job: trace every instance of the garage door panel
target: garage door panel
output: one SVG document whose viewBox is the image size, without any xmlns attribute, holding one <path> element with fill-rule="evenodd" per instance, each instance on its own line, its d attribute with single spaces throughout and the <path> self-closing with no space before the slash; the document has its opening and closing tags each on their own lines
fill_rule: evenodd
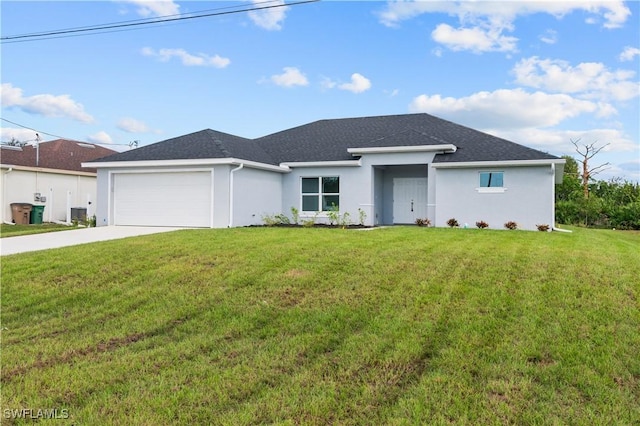
<svg viewBox="0 0 640 426">
<path fill-rule="evenodd" d="M 211 171 L 204 172 L 169 172 L 116 174 L 114 180 L 114 221 L 116 225 L 144 226 L 166 226 L 209 227 L 211 223 Z"/>
</svg>

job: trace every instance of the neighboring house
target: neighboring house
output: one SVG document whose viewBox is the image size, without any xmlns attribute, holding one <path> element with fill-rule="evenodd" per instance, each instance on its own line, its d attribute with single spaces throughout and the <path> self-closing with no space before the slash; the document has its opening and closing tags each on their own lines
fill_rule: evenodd
<svg viewBox="0 0 640 426">
<path fill-rule="evenodd" d="M 537 224 L 554 225 L 554 185 L 561 182 L 564 165 L 563 159 L 426 114 L 401 115 L 322 120 L 256 139 L 247 139 L 212 130 L 203 130 L 90 162 L 84 165 L 98 168 L 97 225 L 139 225 L 205 227 L 219 228 L 262 224 L 266 215 L 285 214 L 291 217 L 291 207 L 299 210 L 301 219 L 315 217 L 318 221 L 327 222 L 329 209 L 335 204 L 341 214 L 348 212 L 353 223 L 359 222 L 360 212 L 364 212 L 366 225 L 411 224 L 418 218 L 428 218 L 436 226 L 446 226 L 447 219 L 456 218 L 461 225 L 475 226 L 476 221 L 484 220 L 493 228 L 502 228 L 506 221 L 516 221 L 521 229 L 535 229 Z"/>
<path fill-rule="evenodd" d="M 116 151 L 92 144 L 68 140 L 59 139 L 21 147 L 4 145 L 0 145 L 0 204 L 3 222 L 12 222 L 12 214 L 10 204 L 15 203 L 26 203 L 45 206 L 43 217 L 45 222 L 60 221 L 70 221 L 70 208 L 87 209 L 87 214 L 92 215 L 95 211 L 96 189 L 96 169 L 82 167 L 83 162 L 114 154 Z"/>
</svg>

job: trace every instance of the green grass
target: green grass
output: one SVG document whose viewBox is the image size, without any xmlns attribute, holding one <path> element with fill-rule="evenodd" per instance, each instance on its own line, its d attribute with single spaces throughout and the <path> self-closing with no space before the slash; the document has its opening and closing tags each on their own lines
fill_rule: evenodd
<svg viewBox="0 0 640 426">
<path fill-rule="evenodd" d="M 53 223 L 44 223 L 42 224 L 17 225 L 0 224 L 0 238 L 43 233 L 50 232 L 74 229 L 77 228 Z"/>
<path fill-rule="evenodd" d="M 437 424 L 636 424 L 640 423 L 640 233 L 577 229 L 572 234 L 532 232 L 395 227 L 370 231 L 323 229 L 255 228 L 219 230 L 189 230 L 4 257 L 2 263 L 2 410 L 9 409 L 65 409 L 76 425 L 245 424 Z M 3 418 L 3 424 L 32 422 Z"/>
</svg>

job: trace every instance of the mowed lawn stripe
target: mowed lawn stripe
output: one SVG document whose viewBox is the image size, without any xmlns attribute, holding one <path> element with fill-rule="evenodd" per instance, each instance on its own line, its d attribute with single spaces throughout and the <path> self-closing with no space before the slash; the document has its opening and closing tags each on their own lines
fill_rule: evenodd
<svg viewBox="0 0 640 426">
<path fill-rule="evenodd" d="M 362 232 L 338 229 L 247 228 L 222 230 L 189 230 L 4 257 L 2 261 L 2 408 L 65 408 L 76 424 L 391 424 L 616 423 L 631 424 L 640 421 L 639 301 L 640 233 L 577 229 L 572 234 L 490 230 L 395 227 Z"/>
</svg>

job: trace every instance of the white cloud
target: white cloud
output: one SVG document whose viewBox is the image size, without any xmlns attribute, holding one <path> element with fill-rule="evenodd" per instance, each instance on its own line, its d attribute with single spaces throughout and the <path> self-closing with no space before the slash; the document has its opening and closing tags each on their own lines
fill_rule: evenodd
<svg viewBox="0 0 640 426">
<path fill-rule="evenodd" d="M 580 0 L 560 2 L 556 1 L 503 1 L 499 2 L 481 1 L 410 1 L 388 2 L 385 9 L 379 13 L 380 22 L 387 26 L 397 26 L 401 21 L 411 19 L 424 13 L 445 13 L 459 18 L 461 22 L 477 21 L 479 19 L 488 18 L 494 21 L 512 22 L 517 16 L 525 16 L 540 13 L 546 13 L 559 18 L 576 11 L 583 11 L 604 19 L 603 27 L 608 28 L 616 28 L 622 26 L 631 14 L 623 0 Z"/>
<path fill-rule="evenodd" d="M 23 95 L 22 89 L 15 87 L 10 83 L 2 83 L 1 98 L 2 107 L 12 108 L 17 108 L 28 113 L 41 115 L 49 117 L 63 117 L 86 123 L 90 123 L 94 121 L 93 117 L 84 111 L 83 105 L 75 101 L 67 94 L 61 95 L 41 94 L 25 97 Z"/>
<path fill-rule="evenodd" d="M 337 86 L 337 82 L 336 82 L 331 79 L 327 77 L 323 77 L 320 84 L 321 84 L 322 87 L 326 89 L 332 89 L 336 87 Z"/>
<path fill-rule="evenodd" d="M 459 122 L 471 127 L 481 129 L 497 129 L 508 130 L 538 127 L 548 127 L 556 125 L 565 120 L 586 113 L 597 113 L 599 108 L 596 103 L 584 100 L 577 99 L 565 94 L 548 94 L 541 92 L 530 93 L 520 89 L 512 90 L 503 89 L 490 92 L 479 92 L 463 98 L 443 97 L 436 95 L 431 96 L 424 94 L 414 98 L 409 107 L 410 112 L 425 112 L 444 117 L 455 122 Z"/>
<path fill-rule="evenodd" d="M 104 131 L 100 131 L 96 133 L 87 137 L 87 141 L 97 144 L 111 144 L 114 142 L 113 141 L 109 134 Z"/>
<path fill-rule="evenodd" d="M 604 20 L 603 28 L 617 28 L 624 24 L 631 13 L 622 0 L 576 1 L 563 2 L 545 1 L 503 1 L 499 2 L 481 1 L 408 1 L 388 2 L 379 15 L 380 22 L 384 25 L 394 27 L 404 20 L 411 19 L 422 14 L 431 13 L 447 14 L 456 17 L 461 25 L 458 29 L 444 23 L 438 24 L 431 34 L 434 40 L 447 46 L 454 50 L 470 50 L 478 53 L 488 51 L 515 51 L 517 39 L 503 34 L 514 30 L 514 22 L 518 17 L 541 13 L 550 14 L 559 19 L 568 14 L 577 11 L 583 11 Z M 556 38 L 546 35 L 543 41 L 550 42 Z"/>
<path fill-rule="evenodd" d="M 558 41 L 558 36 L 556 31 L 551 29 L 547 29 L 544 33 L 539 36 L 539 40 L 547 44 L 554 44 Z"/>
<path fill-rule="evenodd" d="M 302 86 L 306 86 L 309 84 L 306 76 L 298 69 L 294 67 L 285 67 L 282 74 L 279 74 L 271 76 L 271 81 L 279 86 L 287 87 Z"/>
<path fill-rule="evenodd" d="M 601 141 L 603 144 L 610 143 L 601 153 L 626 152 L 637 150 L 638 146 L 627 136 L 617 129 L 608 129 L 604 128 L 598 129 L 572 130 L 525 128 L 509 130 L 488 128 L 481 130 L 499 137 L 539 149 L 547 151 L 552 150 L 563 155 L 574 155 L 574 147 L 570 141 L 580 139 L 583 141 Z"/>
<path fill-rule="evenodd" d="M 284 6 L 285 2 L 282 0 L 274 0 L 266 3 L 262 0 L 252 0 L 254 6 L 261 7 L 270 7 L 261 10 L 249 11 L 248 14 L 249 18 L 253 21 L 255 25 L 267 30 L 279 30 L 282 28 L 282 24 L 285 19 L 287 11 L 289 10 L 289 6 Z"/>
<path fill-rule="evenodd" d="M 21 128 L 14 128 L 0 127 L 0 137 L 3 142 L 10 141 L 13 139 L 15 139 L 21 142 L 28 142 L 35 141 L 36 137 L 36 132 L 32 130 Z"/>
<path fill-rule="evenodd" d="M 222 57 L 218 55 L 212 56 L 202 53 L 195 55 L 189 53 L 183 49 L 172 49 L 164 48 L 157 51 L 149 47 L 144 47 L 141 51 L 142 55 L 159 58 L 158 59 L 163 62 L 168 62 L 171 58 L 176 57 L 180 59 L 183 65 L 188 66 L 206 66 L 218 68 L 225 68 L 231 63 L 230 59 Z"/>
<path fill-rule="evenodd" d="M 640 49 L 638 48 L 627 46 L 621 54 L 620 53 L 619 60 L 622 61 L 632 61 L 636 56 L 640 55 Z"/>
<path fill-rule="evenodd" d="M 444 45 L 455 51 L 469 50 L 475 53 L 494 51 L 501 51 L 508 52 L 516 50 L 517 38 L 505 36 L 501 34 L 501 29 L 496 29 L 476 27 L 470 28 L 460 28 L 456 29 L 446 24 L 439 24 L 432 33 L 432 37 L 435 41 Z"/>
<path fill-rule="evenodd" d="M 133 133 L 145 133 L 150 132 L 149 127 L 144 123 L 138 120 L 131 118 L 121 118 L 117 124 L 118 128 L 126 132 Z"/>
<path fill-rule="evenodd" d="M 581 63 L 574 67 L 564 60 L 541 59 L 532 57 L 523 59 L 516 64 L 513 70 L 517 83 L 531 87 L 556 92 L 577 94 L 585 98 L 598 99 L 602 101 L 613 100 L 622 101 L 632 99 L 640 95 L 640 86 L 637 81 L 630 80 L 635 76 L 635 72 L 624 70 L 610 71 L 603 63 Z"/>
<path fill-rule="evenodd" d="M 348 83 L 339 84 L 338 88 L 344 90 L 350 91 L 353 93 L 361 93 L 371 88 L 371 83 L 369 79 L 358 73 L 351 74 L 351 81 Z"/>
<path fill-rule="evenodd" d="M 147 17 L 155 17 L 173 15 L 180 14 L 179 10 L 180 6 L 171 0 L 119 0 L 119 2 L 133 4 L 139 6 L 137 12 L 140 16 Z"/>
</svg>

